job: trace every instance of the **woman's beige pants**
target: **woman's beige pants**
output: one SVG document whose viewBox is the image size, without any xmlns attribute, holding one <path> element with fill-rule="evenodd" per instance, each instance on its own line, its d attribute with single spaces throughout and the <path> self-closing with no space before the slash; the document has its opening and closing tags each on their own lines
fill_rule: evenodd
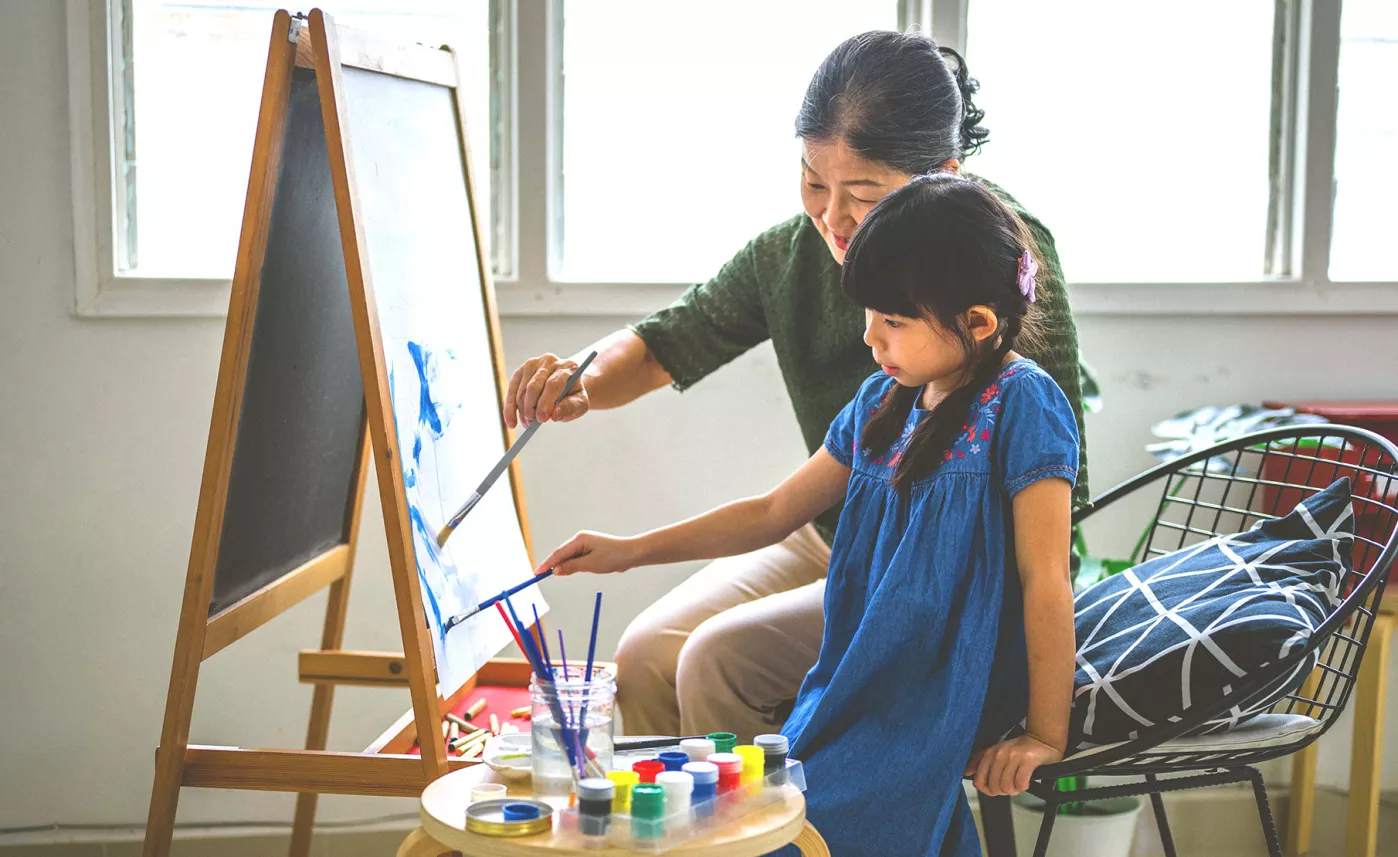
<svg viewBox="0 0 1398 857">
<path fill-rule="evenodd" d="M 617 650 L 618 698 L 627 735 L 699 735 L 717 731 L 735 732 L 741 742 L 750 742 L 754 735 L 779 730 L 805 676 L 817 660 L 823 631 L 823 601 L 830 551 L 813 527 L 807 525 L 780 543 L 748 554 L 714 561 L 646 609 L 626 629 Z"/>
</svg>

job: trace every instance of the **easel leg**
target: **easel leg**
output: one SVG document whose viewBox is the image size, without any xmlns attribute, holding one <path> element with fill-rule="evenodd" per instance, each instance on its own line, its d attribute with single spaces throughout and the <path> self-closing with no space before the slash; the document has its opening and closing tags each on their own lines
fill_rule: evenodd
<svg viewBox="0 0 1398 857">
<path fill-rule="evenodd" d="M 326 621 L 322 644 L 324 651 L 337 649 L 342 645 L 344 623 L 349 591 L 349 572 L 345 576 L 331 585 L 329 591 Z M 307 732 L 306 749 L 323 750 L 326 746 L 334 688 L 334 684 L 324 683 L 315 686 Z M 318 799 L 318 794 L 302 792 L 298 795 L 289 855 L 293 857 L 309 857 Z"/>
<path fill-rule="evenodd" d="M 1376 615 L 1354 693 L 1355 703 L 1346 847 L 1347 857 L 1374 857 L 1377 846 L 1377 814 L 1379 794 L 1383 723 L 1390 645 L 1398 618 L 1391 614 L 1381 613 Z"/>
<path fill-rule="evenodd" d="M 1318 745 L 1313 743 L 1293 755 L 1288 808 L 1287 831 L 1285 850 L 1287 857 L 1300 857 L 1310 851 L 1313 831 L 1316 762 L 1318 755 Z M 1322 671 L 1317 668 L 1308 676 L 1303 686 L 1301 695 L 1307 698 L 1315 699 Z"/>
<path fill-rule="evenodd" d="M 182 610 L 160 743 L 155 762 L 155 773 L 142 853 L 144 857 L 166 857 L 170 849 L 183 771 L 184 756 L 187 745 L 199 667 L 202 660 L 205 617 L 189 607 L 190 602 L 199 603 L 197 595 L 192 599 L 187 593 L 185 609 Z M 207 605 L 208 599 L 205 591 L 202 603 Z"/>
<path fill-rule="evenodd" d="M 360 429 L 360 454 L 355 477 L 356 482 L 355 499 L 350 516 L 347 542 L 351 552 L 344 575 L 328 589 L 327 609 L 321 644 L 321 650 L 337 650 L 342 647 L 345 619 L 347 612 L 351 579 L 370 453 L 370 444 L 366 422 Z M 307 732 L 306 749 L 325 750 L 334 690 L 334 684 L 323 683 L 315 685 Z M 317 793 L 298 793 L 289 857 L 309 857 L 318 800 Z"/>
</svg>

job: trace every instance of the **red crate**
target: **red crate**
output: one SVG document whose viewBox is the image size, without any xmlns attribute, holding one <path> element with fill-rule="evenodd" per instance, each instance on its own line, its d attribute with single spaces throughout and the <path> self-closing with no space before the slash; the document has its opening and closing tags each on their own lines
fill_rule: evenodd
<svg viewBox="0 0 1398 857">
<path fill-rule="evenodd" d="M 1368 496 L 1375 488 L 1373 475 L 1354 471 L 1354 465 L 1373 466 L 1378 463 L 1379 453 L 1374 449 L 1361 461 L 1360 451 L 1351 444 L 1342 449 L 1335 447 L 1298 447 L 1294 452 L 1300 456 L 1316 456 L 1314 465 L 1302 459 L 1285 456 L 1268 458 L 1263 474 L 1265 479 L 1307 485 L 1320 491 L 1344 475 L 1354 480 L 1353 495 Z M 1291 407 L 1300 412 L 1324 416 L 1333 423 L 1367 429 L 1398 443 L 1398 402 L 1358 402 L 1310 403 L 1264 402 L 1264 407 L 1273 408 Z M 1264 485 L 1262 510 L 1271 514 L 1284 515 L 1303 499 L 1304 493 L 1301 489 L 1280 489 Z M 1379 541 L 1379 514 L 1359 502 L 1355 507 L 1357 535 Z M 1375 493 L 1375 499 L 1382 499 L 1391 504 L 1398 500 L 1398 481 L 1389 479 L 1385 498 Z M 1356 559 L 1371 562 L 1377 558 L 1376 552 L 1361 550 L 1356 551 Z M 1290 452 L 1288 442 L 1277 445 L 1281 451 Z M 1317 434 L 1324 428 L 1317 426 Z"/>
</svg>

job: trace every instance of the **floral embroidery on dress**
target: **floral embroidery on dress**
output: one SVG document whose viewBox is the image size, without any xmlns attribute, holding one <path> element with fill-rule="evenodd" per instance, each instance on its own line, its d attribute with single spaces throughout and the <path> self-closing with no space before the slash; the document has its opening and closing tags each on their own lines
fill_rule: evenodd
<svg viewBox="0 0 1398 857">
<path fill-rule="evenodd" d="M 944 451 L 942 461 L 947 462 L 988 453 L 992 434 L 994 416 L 1001 412 L 1000 398 L 1003 393 L 1002 382 L 1018 373 L 1018 367 L 1004 369 L 977 398 L 977 411 L 961 426 L 961 430 L 950 448 Z M 875 458 L 875 449 L 863 449 L 864 457 L 874 465 L 894 469 L 901 463 L 911 436 L 919 422 L 911 417 L 898 438 L 882 456 Z M 870 416 L 878 413 L 879 405 L 869 409 Z M 860 451 L 857 438 L 854 445 L 855 454 Z"/>
</svg>

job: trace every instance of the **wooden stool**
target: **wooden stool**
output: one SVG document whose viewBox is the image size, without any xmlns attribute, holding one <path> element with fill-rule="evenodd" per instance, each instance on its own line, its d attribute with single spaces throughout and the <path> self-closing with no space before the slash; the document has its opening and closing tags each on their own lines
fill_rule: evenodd
<svg viewBox="0 0 1398 857">
<path fill-rule="evenodd" d="M 508 838 L 481 835 L 465 831 L 465 811 L 473 784 L 505 781 L 483 764 L 450 773 L 429 785 L 422 794 L 420 808 L 421 826 L 406 838 L 397 852 L 398 857 L 437 857 L 457 850 L 467 857 L 537 857 L 559 855 L 566 857 L 619 857 L 636 853 L 611 847 L 581 850 L 554 845 L 552 831 L 532 836 Z M 817 831 L 804 818 L 804 798 L 797 792 L 788 800 L 762 809 L 710 834 L 669 852 L 697 857 L 759 857 L 787 844 L 795 844 L 805 857 L 830 857 L 830 851 Z M 508 783 L 510 796 L 529 796 L 528 780 Z"/>
<path fill-rule="evenodd" d="M 1354 690 L 1354 713 L 1345 857 L 1374 857 L 1377 846 L 1377 826 L 1384 717 L 1390 644 L 1398 624 L 1398 603 L 1386 597 L 1380 604 Z M 1315 773 L 1318 745 L 1314 743 L 1293 756 L 1286 854 L 1290 857 L 1299 857 L 1310 850 L 1314 817 Z"/>
</svg>

